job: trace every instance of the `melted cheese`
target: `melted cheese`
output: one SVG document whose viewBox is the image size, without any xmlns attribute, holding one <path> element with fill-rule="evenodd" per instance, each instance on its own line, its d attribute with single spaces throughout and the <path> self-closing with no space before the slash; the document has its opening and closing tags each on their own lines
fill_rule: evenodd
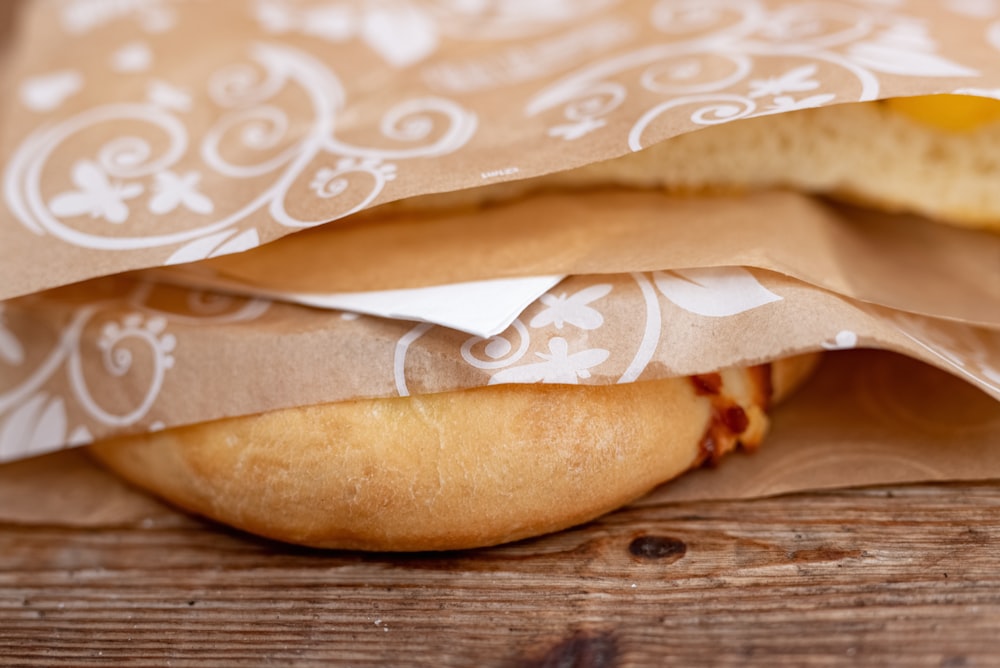
<svg viewBox="0 0 1000 668">
<path fill-rule="evenodd" d="M 961 95 L 931 95 L 888 99 L 883 102 L 893 111 L 925 124 L 952 132 L 969 132 L 991 123 L 1000 121 L 1000 100 L 989 98 Z"/>
</svg>

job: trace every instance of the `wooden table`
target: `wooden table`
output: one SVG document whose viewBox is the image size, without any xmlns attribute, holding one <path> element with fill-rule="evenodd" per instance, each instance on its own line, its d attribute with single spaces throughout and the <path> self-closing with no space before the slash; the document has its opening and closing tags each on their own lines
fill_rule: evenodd
<svg viewBox="0 0 1000 668">
<path fill-rule="evenodd" d="M 900 486 L 802 494 L 753 501 L 662 503 L 653 498 L 575 530 L 514 545 L 465 553 L 392 556 L 313 551 L 266 542 L 211 525 L 158 506 L 137 521 L 80 528 L 33 522 L 0 525 L 0 661 L 20 665 L 167 665 L 538 666 L 555 667 L 735 665 L 739 666 L 882 665 L 957 667 L 1000 665 L 1000 485 L 983 483 Z"/>
</svg>

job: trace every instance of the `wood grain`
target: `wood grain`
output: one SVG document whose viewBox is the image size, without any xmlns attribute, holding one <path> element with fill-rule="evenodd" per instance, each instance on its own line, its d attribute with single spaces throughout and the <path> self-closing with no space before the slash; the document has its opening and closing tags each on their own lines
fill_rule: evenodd
<svg viewBox="0 0 1000 668">
<path fill-rule="evenodd" d="M 749 665 L 770 666 L 833 665 L 990 666 L 1000 662 L 1000 485 L 963 483 L 802 494 L 754 501 L 654 504 L 626 509 L 578 529 L 518 544 L 474 552 L 396 556 L 311 551 L 257 540 L 171 512 L 135 524 L 81 528 L 31 524 L 0 526 L 0 662 L 17 665 L 168 665 L 537 666 L 556 667 Z"/>
</svg>

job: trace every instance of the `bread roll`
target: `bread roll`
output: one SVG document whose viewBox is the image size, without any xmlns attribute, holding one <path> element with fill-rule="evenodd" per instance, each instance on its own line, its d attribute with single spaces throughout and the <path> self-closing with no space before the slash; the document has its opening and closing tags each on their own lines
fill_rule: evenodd
<svg viewBox="0 0 1000 668">
<path fill-rule="evenodd" d="M 467 206 L 509 199 L 542 189 L 579 189 L 617 185 L 635 188 L 660 188 L 682 192 L 726 192 L 781 187 L 836 196 L 893 212 L 916 213 L 956 225 L 1000 231 L 1000 160 L 1000 101 L 967 96 L 929 96 L 888 100 L 884 102 L 844 104 L 733 121 L 677 136 L 625 156 L 546 176 L 449 193 L 414 198 L 387 205 L 402 210 Z"/>
<path fill-rule="evenodd" d="M 714 462 L 739 444 L 752 448 L 759 444 L 769 424 L 764 410 L 801 382 L 817 362 L 810 354 L 755 367 L 727 369 L 719 373 L 608 386 L 504 385 L 421 396 L 359 400 L 275 411 L 107 441 L 90 447 L 90 452 L 110 469 L 181 507 L 262 536 L 317 547 L 389 551 L 440 550 L 490 545 L 546 533 L 584 522 L 627 503 L 661 483 L 705 462 Z"/>
</svg>

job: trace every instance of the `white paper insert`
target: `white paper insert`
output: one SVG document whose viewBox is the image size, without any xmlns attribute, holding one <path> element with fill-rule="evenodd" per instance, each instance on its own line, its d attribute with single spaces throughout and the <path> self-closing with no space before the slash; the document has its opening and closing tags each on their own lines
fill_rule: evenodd
<svg viewBox="0 0 1000 668">
<path fill-rule="evenodd" d="M 336 293 L 301 293 L 273 290 L 244 283 L 199 270 L 186 269 L 154 270 L 145 273 L 157 281 L 300 304 L 317 308 L 346 311 L 389 318 L 431 323 L 487 338 L 503 332 L 529 306 L 566 277 L 559 275 L 482 280 L 419 288 L 376 291 Z"/>
</svg>

